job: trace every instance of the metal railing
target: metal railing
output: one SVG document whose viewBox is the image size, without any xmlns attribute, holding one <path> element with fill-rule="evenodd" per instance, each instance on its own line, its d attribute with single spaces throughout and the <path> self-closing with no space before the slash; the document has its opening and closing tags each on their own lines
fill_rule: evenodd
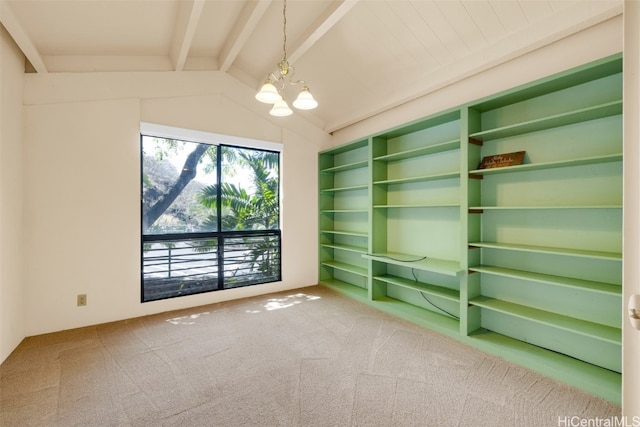
<svg viewBox="0 0 640 427">
<path fill-rule="evenodd" d="M 161 235 L 143 236 L 142 271 L 142 301 L 148 301 L 217 290 L 271 282 L 281 280 L 281 237 L 279 229 L 272 231 L 247 231 L 200 233 L 177 235 Z"/>
</svg>

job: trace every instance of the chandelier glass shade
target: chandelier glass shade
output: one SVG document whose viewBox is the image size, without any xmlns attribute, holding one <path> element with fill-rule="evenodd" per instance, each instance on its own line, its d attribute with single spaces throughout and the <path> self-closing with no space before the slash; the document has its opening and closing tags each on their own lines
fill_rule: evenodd
<svg viewBox="0 0 640 427">
<path fill-rule="evenodd" d="M 282 99 L 274 103 L 272 109 L 270 110 L 270 114 L 274 116 L 281 117 L 288 116 L 292 114 L 293 112 L 289 107 L 286 101 Z"/>
<path fill-rule="evenodd" d="M 277 71 L 268 75 L 262 85 L 255 97 L 258 101 L 269 104 L 274 104 L 269 114 L 280 117 L 287 116 L 293 113 L 284 97 L 284 89 L 289 85 L 295 86 L 300 85 L 301 89 L 297 97 L 293 103 L 294 107 L 301 110 L 308 110 L 316 108 L 319 105 L 312 95 L 306 83 L 302 80 L 294 80 L 295 68 L 287 62 L 286 41 L 286 0 L 284 0 L 283 11 L 283 58 L 277 65 Z"/>
<path fill-rule="evenodd" d="M 316 100 L 314 99 L 307 86 L 303 86 L 298 96 L 294 102 L 293 101 L 293 106 L 298 109 L 304 110 L 308 110 L 316 108 L 318 104 Z"/>
<path fill-rule="evenodd" d="M 258 101 L 269 104 L 274 104 L 277 102 L 282 100 L 282 96 L 279 93 L 277 89 L 270 80 L 266 80 L 262 86 L 260 90 L 255 97 Z"/>
</svg>

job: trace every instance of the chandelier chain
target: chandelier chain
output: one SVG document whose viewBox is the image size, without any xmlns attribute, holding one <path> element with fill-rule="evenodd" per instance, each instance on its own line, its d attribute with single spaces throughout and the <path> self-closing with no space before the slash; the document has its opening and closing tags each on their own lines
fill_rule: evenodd
<svg viewBox="0 0 640 427">
<path fill-rule="evenodd" d="M 282 0 L 283 4 L 283 58 L 277 65 L 277 72 L 268 74 L 261 88 L 255 97 L 258 101 L 269 104 L 273 104 L 270 114 L 276 116 L 287 116 L 293 113 L 284 98 L 284 90 L 287 83 L 291 85 L 302 85 L 302 89 L 293 103 L 293 106 L 302 110 L 308 110 L 316 108 L 318 104 L 311 94 L 304 80 L 294 80 L 295 68 L 288 63 L 286 47 L 287 47 L 287 19 L 286 12 L 287 0 Z"/>
<path fill-rule="evenodd" d="M 285 62 L 287 60 L 286 43 L 287 39 L 286 28 L 287 23 L 286 14 L 286 0 L 283 0 L 284 3 L 283 8 L 283 57 Z"/>
</svg>

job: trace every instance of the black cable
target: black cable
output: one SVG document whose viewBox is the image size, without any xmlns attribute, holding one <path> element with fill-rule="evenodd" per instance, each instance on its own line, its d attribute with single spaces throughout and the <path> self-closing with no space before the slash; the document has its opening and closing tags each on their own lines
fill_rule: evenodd
<svg viewBox="0 0 640 427">
<path fill-rule="evenodd" d="M 369 256 L 381 258 L 385 258 L 400 262 L 417 262 L 422 261 L 427 259 L 427 255 L 420 258 L 411 260 L 405 260 L 397 258 L 392 257 L 387 255 L 367 254 Z"/>
<path fill-rule="evenodd" d="M 431 305 L 442 312 L 457 320 L 460 320 L 459 317 L 440 307 L 427 298 L 427 297 L 424 293 L 424 292 L 418 290 L 418 291 L 423 298 Z M 417 283 L 419 282 L 414 268 L 412 268 L 411 271 L 415 281 Z"/>
<path fill-rule="evenodd" d="M 422 291 L 418 290 L 421 296 L 431 305 L 438 310 L 446 314 L 455 319 L 459 320 L 459 317 L 440 307 L 431 301 Z M 428 259 L 426 255 L 422 257 L 414 260 L 404 260 L 395 258 L 387 255 L 366 254 L 373 257 L 385 258 L 400 262 L 417 262 Z M 415 272 L 415 268 L 412 268 L 411 271 L 413 276 L 416 283 L 420 283 Z"/>
</svg>

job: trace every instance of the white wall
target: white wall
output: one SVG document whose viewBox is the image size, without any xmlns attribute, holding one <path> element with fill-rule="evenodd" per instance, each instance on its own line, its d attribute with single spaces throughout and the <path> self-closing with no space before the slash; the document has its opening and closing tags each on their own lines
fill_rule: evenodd
<svg viewBox="0 0 640 427">
<path fill-rule="evenodd" d="M 210 72 L 180 73 L 151 73 L 30 74 L 25 76 L 25 224 L 24 241 L 27 264 L 25 271 L 25 332 L 27 336 L 248 296 L 312 285 L 317 282 L 317 205 L 315 164 L 319 147 L 327 143 L 330 137 L 296 116 L 281 119 L 271 118 L 267 110 L 253 100 L 253 92 L 222 73 Z M 276 283 L 140 304 L 140 186 L 139 125 L 140 121 L 282 143 L 283 251 L 283 281 Z M 76 307 L 76 295 L 87 293 L 87 307 Z"/>
<path fill-rule="evenodd" d="M 0 25 L 0 363 L 4 360 L 25 336 L 23 302 L 23 291 L 22 222 L 22 112 L 24 57 L 4 28 Z"/>
</svg>

